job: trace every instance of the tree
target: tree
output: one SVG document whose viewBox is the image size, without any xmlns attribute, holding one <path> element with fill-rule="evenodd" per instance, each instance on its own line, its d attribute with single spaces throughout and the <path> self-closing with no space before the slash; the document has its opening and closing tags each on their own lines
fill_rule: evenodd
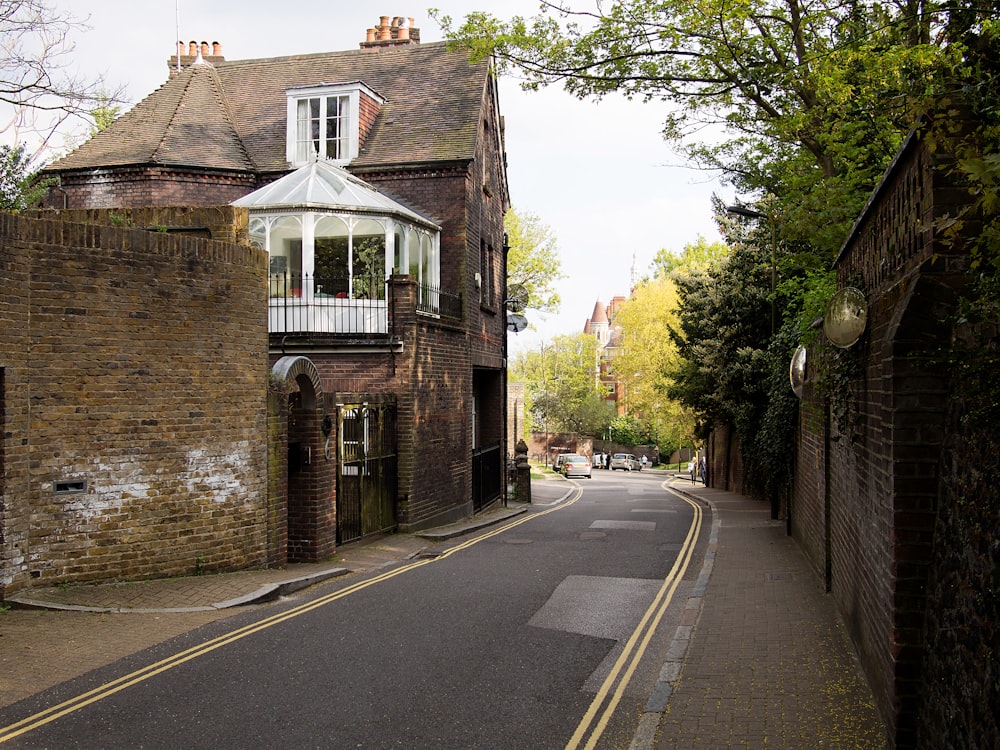
<svg viewBox="0 0 1000 750">
<path fill-rule="evenodd" d="M 674 382 L 672 374 L 677 368 L 680 355 L 676 342 L 671 338 L 670 331 L 677 326 L 679 298 L 675 284 L 669 277 L 659 277 L 640 285 L 616 313 L 615 325 L 621 327 L 622 347 L 612 363 L 613 371 L 621 387 L 627 416 L 635 420 L 643 436 L 669 449 L 692 443 L 694 420 L 693 411 L 667 395 Z"/>
<path fill-rule="evenodd" d="M 562 271 L 556 242 L 549 227 L 543 224 L 537 216 L 527 212 L 520 212 L 510 209 L 505 218 L 505 227 L 508 243 L 508 287 L 511 297 L 516 299 L 515 309 L 532 309 L 542 313 L 558 311 L 561 299 L 554 288 L 556 282 L 565 277 Z"/>
<path fill-rule="evenodd" d="M 665 0 L 621 0 L 582 11 L 543 0 L 540 14 L 532 18 L 515 17 L 506 22 L 484 13 L 469 14 L 462 25 L 454 28 L 451 17 L 434 15 L 451 41 L 469 48 L 475 57 L 494 55 L 502 72 L 519 72 L 529 90 L 557 82 L 579 98 L 618 95 L 672 103 L 663 132 L 703 166 L 718 170 L 742 192 L 778 196 L 783 203 L 783 232 L 791 239 L 806 238 L 830 259 L 908 129 L 942 50 L 930 43 L 930 29 L 939 12 L 938 3 L 820 0 L 806 4 L 800 0 Z M 728 137 L 718 143 L 688 142 L 705 124 L 723 127 Z"/>
<path fill-rule="evenodd" d="M 89 121 L 96 109 L 122 103 L 122 89 L 108 91 L 101 78 L 89 81 L 71 69 L 74 48 L 70 38 L 71 33 L 86 29 L 85 23 L 70 13 L 59 10 L 44 0 L 0 0 L 0 41 L 3 51 L 0 61 L 0 103 L 6 105 L 6 121 L 0 124 L 0 132 L 13 133 L 13 142 L 24 143 L 29 135 L 38 141 L 26 152 L 30 163 L 35 161 L 48 147 L 52 138 L 68 120 L 76 118 Z"/>
<path fill-rule="evenodd" d="M 653 261 L 654 279 L 667 278 L 674 272 L 682 269 L 687 271 L 698 270 L 708 270 L 717 267 L 729 255 L 729 247 L 724 243 L 716 242 L 711 244 L 703 237 L 699 236 L 697 242 L 686 245 L 680 255 L 675 254 L 664 248 L 659 251 Z"/>
<path fill-rule="evenodd" d="M 0 146 L 0 210 L 11 211 L 19 211 L 27 209 L 43 198 L 48 189 L 49 181 L 37 181 L 37 172 L 32 171 L 23 145 L 12 147 L 5 144 Z"/>
<path fill-rule="evenodd" d="M 606 401 L 606 395 L 596 379 L 597 343 L 594 337 L 582 334 L 556 336 L 549 345 L 517 355 L 511 364 L 510 381 L 526 383 L 526 409 L 534 418 L 533 429 L 540 430 L 546 427 L 553 432 L 571 432 L 594 435 L 605 429 L 613 415 L 611 407 Z"/>
</svg>

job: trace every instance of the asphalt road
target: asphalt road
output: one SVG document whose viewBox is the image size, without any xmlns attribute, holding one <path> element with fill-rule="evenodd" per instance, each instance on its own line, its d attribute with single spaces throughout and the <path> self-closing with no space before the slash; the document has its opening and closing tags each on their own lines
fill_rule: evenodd
<svg viewBox="0 0 1000 750">
<path fill-rule="evenodd" d="M 669 645 L 677 617 L 699 566 L 681 567 L 692 551 L 699 556 L 706 539 L 695 506 L 661 487 L 662 474 L 595 471 L 593 479 L 574 482 L 582 489 L 561 505 L 534 509 L 511 524 L 446 546 L 437 557 L 411 561 L 370 576 L 318 587 L 286 603 L 217 622 L 83 676 L 0 711 L 0 727 L 29 714 L 44 723 L 6 743 L 11 748 L 528 748 L 627 748 Z"/>
</svg>

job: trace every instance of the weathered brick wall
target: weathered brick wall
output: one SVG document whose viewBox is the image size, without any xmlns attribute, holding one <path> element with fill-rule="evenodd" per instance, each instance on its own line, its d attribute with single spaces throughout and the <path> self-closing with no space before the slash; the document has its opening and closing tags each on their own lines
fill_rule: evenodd
<svg viewBox="0 0 1000 750">
<path fill-rule="evenodd" d="M 1000 549 L 997 544 L 997 531 L 1000 527 L 1000 432 L 997 425 L 978 424 L 973 430 L 963 419 L 963 404 L 957 398 L 949 415 L 949 441 L 944 458 L 940 510 L 935 533 L 934 555 L 928 589 L 926 662 L 922 682 L 922 699 L 917 728 L 918 748 L 1000 748 L 1000 647 Z"/>
<path fill-rule="evenodd" d="M 10 322 L 25 332 L 3 354 L 9 415 L 4 448 L 24 442 L 30 469 L 25 480 L 21 469 L 5 497 L 4 536 L 8 591 L 25 585 L 186 574 L 206 570 L 233 569 L 267 562 L 267 381 L 266 258 L 263 251 L 235 245 L 139 230 L 2 216 L 4 257 L 16 257 L 24 267 L 12 275 L 28 311 Z"/>
<path fill-rule="evenodd" d="M 93 173 L 65 174 L 61 176 L 60 187 L 51 192 L 45 207 L 56 209 L 139 207 L 159 206 L 215 206 L 228 204 L 260 187 L 255 175 L 248 173 L 228 173 L 206 170 L 190 170 L 167 167 L 118 167 L 101 170 Z"/>
<path fill-rule="evenodd" d="M 33 218 L 50 219 L 55 218 L 68 223 L 99 224 L 129 228 L 136 227 L 164 233 L 176 233 L 233 243 L 247 242 L 247 233 L 248 212 L 244 209 L 238 209 L 228 205 L 175 207 L 170 206 L 125 207 L 110 209 L 86 208 L 30 211 L 23 214 Z"/>
<path fill-rule="evenodd" d="M 791 519 L 792 533 L 799 541 L 807 558 L 818 576 L 829 589 L 828 531 L 827 526 L 828 519 L 827 468 L 828 446 L 826 440 L 826 414 L 824 400 L 816 396 L 814 387 L 808 382 L 805 387 L 799 413 L 798 439 L 796 445 L 795 468 L 793 478 Z"/>
<path fill-rule="evenodd" d="M 856 286 L 865 293 L 868 303 L 868 328 L 859 342 L 845 351 L 824 343 L 810 351 L 810 378 L 825 367 L 825 386 L 805 389 L 793 502 L 793 528 L 812 562 L 824 576 L 858 650 L 882 714 L 897 747 L 913 747 L 920 706 L 927 582 L 929 578 L 949 383 L 947 373 L 932 363 L 929 353 L 949 340 L 948 320 L 966 262 L 959 249 L 940 246 L 933 233 L 934 221 L 954 209 L 955 194 L 944 182 L 944 175 L 920 140 L 912 139 L 888 172 L 837 261 L 838 287 Z"/>
<path fill-rule="evenodd" d="M 29 434 L 30 399 L 32 378 L 28 369 L 29 329 L 26 323 L 29 319 L 31 264 L 31 253 L 27 244 L 9 241 L 15 223 L 11 215 L 0 213 L 0 600 L 16 586 L 22 586 L 29 552 L 27 541 L 30 525 L 30 509 L 24 499 L 29 496 L 30 476 L 29 472 L 30 446 L 24 438 Z"/>
</svg>

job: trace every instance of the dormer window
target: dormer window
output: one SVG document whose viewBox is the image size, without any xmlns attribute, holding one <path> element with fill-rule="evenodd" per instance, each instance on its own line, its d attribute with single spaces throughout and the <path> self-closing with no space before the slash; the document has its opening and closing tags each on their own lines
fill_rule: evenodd
<svg viewBox="0 0 1000 750">
<path fill-rule="evenodd" d="M 377 110 L 385 100 L 359 81 L 287 90 L 287 160 L 295 166 L 301 166 L 318 157 L 345 165 L 357 157 L 364 134 L 361 127 L 363 111 Z"/>
</svg>

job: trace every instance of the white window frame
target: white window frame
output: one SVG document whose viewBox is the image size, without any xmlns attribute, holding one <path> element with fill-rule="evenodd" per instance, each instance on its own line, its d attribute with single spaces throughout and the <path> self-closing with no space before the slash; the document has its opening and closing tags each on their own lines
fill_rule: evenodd
<svg viewBox="0 0 1000 750">
<path fill-rule="evenodd" d="M 286 157 L 289 163 L 296 167 L 304 165 L 313 158 L 312 153 L 303 158 L 297 153 L 298 141 L 298 115 L 299 103 L 311 99 L 318 99 L 320 104 L 319 118 L 321 124 L 327 120 L 326 108 L 328 98 L 342 98 L 347 100 L 347 152 L 339 158 L 333 158 L 325 152 L 326 138 L 319 138 L 321 151 L 318 156 L 329 160 L 338 165 L 345 165 L 358 156 L 360 139 L 360 108 L 362 92 L 379 104 L 384 103 L 384 99 L 360 81 L 352 82 L 287 89 L 286 140 Z"/>
</svg>

